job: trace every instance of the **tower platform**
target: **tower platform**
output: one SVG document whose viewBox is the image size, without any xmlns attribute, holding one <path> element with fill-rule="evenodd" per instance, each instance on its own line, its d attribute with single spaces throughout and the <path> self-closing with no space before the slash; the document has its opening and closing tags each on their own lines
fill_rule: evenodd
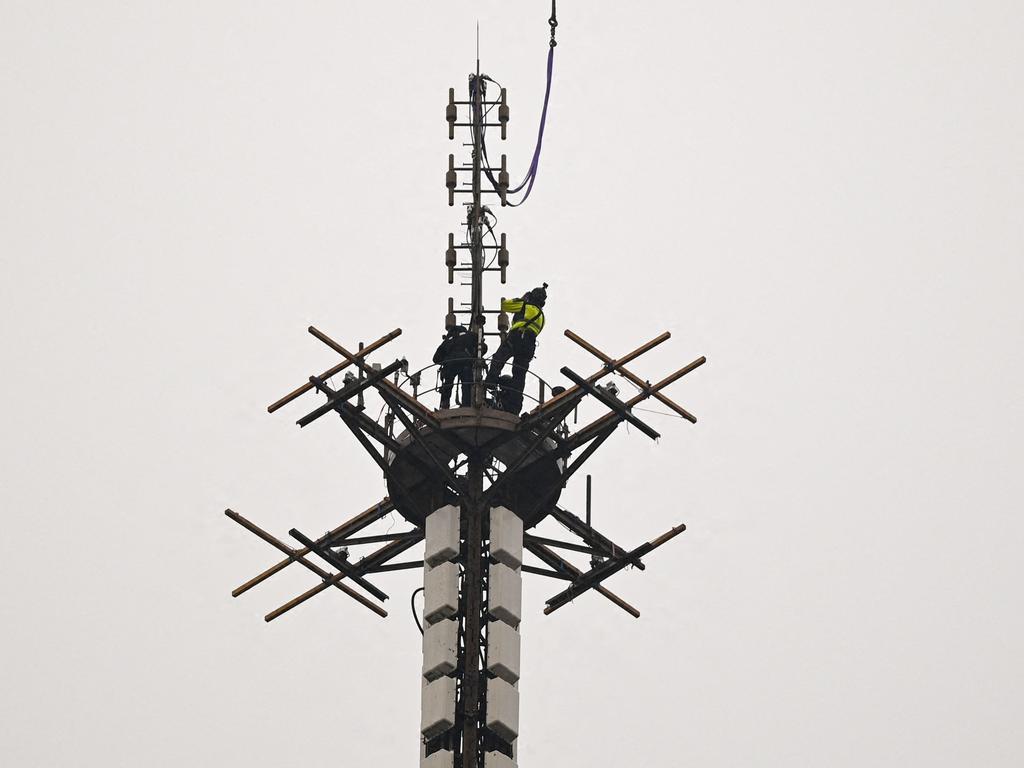
<svg viewBox="0 0 1024 768">
<path fill-rule="evenodd" d="M 437 411 L 434 415 L 440 429 L 416 421 L 417 435 L 406 430 L 395 438 L 402 447 L 398 452 L 388 451 L 386 458 L 390 466 L 387 482 L 389 495 L 399 513 L 415 526 L 423 527 L 427 514 L 446 503 L 459 503 L 436 469 L 436 462 L 447 464 L 459 457 L 463 460 L 467 451 L 479 451 L 486 467 L 498 462 L 501 470 L 511 467 L 513 471 L 501 480 L 501 488 L 492 501 L 512 509 L 524 522 L 524 528 L 532 528 L 550 513 L 560 497 L 565 460 L 557 454 L 558 443 L 552 438 L 541 439 L 533 429 L 522 427 L 520 417 L 498 409 L 466 407 Z"/>
</svg>

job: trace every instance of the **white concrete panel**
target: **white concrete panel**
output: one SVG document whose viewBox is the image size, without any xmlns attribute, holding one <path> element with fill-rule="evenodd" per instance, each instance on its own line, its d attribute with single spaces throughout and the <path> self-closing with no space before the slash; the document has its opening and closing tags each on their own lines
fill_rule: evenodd
<svg viewBox="0 0 1024 768">
<path fill-rule="evenodd" d="M 514 627 L 518 626 L 521 620 L 522 580 L 521 572 L 512 569 L 501 563 L 495 563 L 490 566 L 488 607 L 492 616 Z"/>
<path fill-rule="evenodd" d="M 514 684 L 519 680 L 520 672 L 520 633 L 503 621 L 493 621 L 488 624 L 488 645 L 487 662 L 489 671 L 508 682 Z"/>
<path fill-rule="evenodd" d="M 433 753 L 429 756 L 421 759 L 421 768 L 454 768 L 454 753 L 446 750 L 440 750 Z"/>
<path fill-rule="evenodd" d="M 505 741 L 513 742 L 518 736 L 519 722 L 519 693 L 517 689 L 500 678 L 494 678 L 487 681 L 487 727 Z"/>
<path fill-rule="evenodd" d="M 442 619 L 448 618 L 456 614 L 458 607 L 458 582 L 459 574 L 457 565 L 452 562 L 447 562 L 434 567 L 424 566 L 424 618 L 427 624 L 432 624 Z"/>
<path fill-rule="evenodd" d="M 518 569 L 522 566 L 523 548 L 523 520 L 511 510 L 502 506 L 491 508 L 490 525 L 490 552 L 491 556 L 513 569 Z"/>
<path fill-rule="evenodd" d="M 516 762 L 511 758 L 499 752 L 485 752 L 484 768 L 517 768 Z"/>
<path fill-rule="evenodd" d="M 425 552 L 424 559 L 430 566 L 436 566 L 452 559 L 459 554 L 460 538 L 460 508 L 451 504 L 439 508 L 427 517 L 425 527 Z"/>
<path fill-rule="evenodd" d="M 442 733 L 454 725 L 456 702 L 456 684 L 454 678 L 448 677 L 443 677 L 425 685 L 422 690 L 421 732 L 425 738 L 429 739 Z"/>
<path fill-rule="evenodd" d="M 446 675 L 455 670 L 457 663 L 457 648 L 458 626 L 457 621 L 448 619 L 439 621 L 432 625 L 426 626 L 423 636 L 423 661 L 422 674 L 428 680 L 433 680 Z"/>
</svg>

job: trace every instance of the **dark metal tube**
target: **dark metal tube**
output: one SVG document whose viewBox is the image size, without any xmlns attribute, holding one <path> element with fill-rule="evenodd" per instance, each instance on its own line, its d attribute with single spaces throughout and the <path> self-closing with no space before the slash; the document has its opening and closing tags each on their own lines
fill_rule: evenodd
<svg viewBox="0 0 1024 768">
<path fill-rule="evenodd" d="M 591 526 L 591 512 L 592 490 L 592 476 L 587 473 L 586 480 L 586 522 L 587 526 Z"/>
</svg>

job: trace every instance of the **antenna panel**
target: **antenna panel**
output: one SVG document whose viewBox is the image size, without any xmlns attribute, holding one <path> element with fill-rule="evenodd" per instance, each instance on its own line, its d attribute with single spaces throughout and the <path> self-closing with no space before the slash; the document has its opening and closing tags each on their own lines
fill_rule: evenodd
<svg viewBox="0 0 1024 768">
<path fill-rule="evenodd" d="M 500 562 L 513 569 L 519 569 L 522 564 L 523 542 L 523 520 L 509 509 L 503 506 L 498 506 L 491 509 L 490 524 L 491 528 L 490 551 L 491 556 Z"/>
<path fill-rule="evenodd" d="M 421 732 L 426 739 L 432 738 L 451 728 L 455 724 L 456 686 L 455 678 L 443 677 L 430 683 L 425 683 L 422 692 L 422 709 Z"/>
<path fill-rule="evenodd" d="M 485 756 L 485 760 L 484 764 L 485 768 L 517 768 L 517 763 L 511 758 L 499 752 L 488 752 Z"/>
<path fill-rule="evenodd" d="M 488 629 L 488 671 L 511 684 L 517 683 L 520 676 L 520 633 L 515 629 L 502 621 L 490 622 Z"/>
<path fill-rule="evenodd" d="M 452 768 L 454 761 L 454 753 L 446 750 L 440 750 L 427 757 L 422 758 L 420 764 L 421 768 Z M 514 763 L 507 764 L 514 766 Z M 499 764 L 495 763 L 496 767 Z"/>
<path fill-rule="evenodd" d="M 495 735 L 508 742 L 512 742 L 517 738 L 519 726 L 519 691 L 513 686 L 499 678 L 494 678 L 488 682 L 487 699 L 487 718 L 486 725 Z"/>
<path fill-rule="evenodd" d="M 522 587 L 522 577 L 520 572 L 516 571 L 501 563 L 495 563 L 490 567 L 489 596 L 488 610 L 492 616 L 511 626 L 516 627 L 520 624 L 521 619 Z"/>
<path fill-rule="evenodd" d="M 453 505 L 446 505 L 438 509 L 427 517 L 425 525 L 425 562 L 431 566 L 436 566 L 451 560 L 459 554 L 460 528 L 460 508 Z"/>
<path fill-rule="evenodd" d="M 430 624 L 452 617 L 458 612 L 458 566 L 450 561 L 432 568 L 424 566 L 425 575 L 424 580 L 424 620 Z"/>
<path fill-rule="evenodd" d="M 458 623 L 454 620 L 442 620 L 425 628 L 423 636 L 423 675 L 427 680 L 431 681 L 447 675 L 455 670 L 457 665 L 458 635 Z M 518 652 L 515 657 L 518 661 Z"/>
</svg>

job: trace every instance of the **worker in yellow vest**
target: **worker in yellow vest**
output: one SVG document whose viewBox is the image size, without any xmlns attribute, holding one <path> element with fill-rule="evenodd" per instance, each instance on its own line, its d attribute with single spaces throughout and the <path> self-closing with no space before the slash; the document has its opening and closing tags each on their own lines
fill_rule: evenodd
<svg viewBox="0 0 1024 768">
<path fill-rule="evenodd" d="M 486 381 L 492 388 L 496 385 L 506 362 L 512 357 L 512 386 L 503 389 L 503 398 L 506 410 L 518 414 L 522 406 L 526 375 L 535 353 L 537 337 L 544 327 L 544 307 L 547 295 L 547 282 L 541 287 L 529 291 L 520 298 L 502 300 L 501 311 L 513 313 L 512 323 L 505 339 L 492 358 Z"/>
</svg>

